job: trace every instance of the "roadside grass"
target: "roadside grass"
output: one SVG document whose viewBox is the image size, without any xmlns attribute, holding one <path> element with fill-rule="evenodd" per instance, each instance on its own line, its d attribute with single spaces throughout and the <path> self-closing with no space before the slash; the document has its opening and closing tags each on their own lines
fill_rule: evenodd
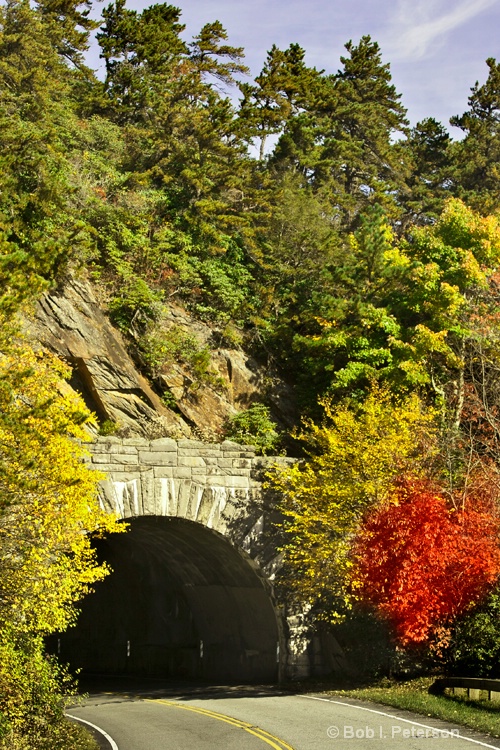
<svg viewBox="0 0 500 750">
<path fill-rule="evenodd" d="M 405 681 L 399 681 L 386 679 L 373 686 L 365 686 L 355 689 L 333 690 L 325 690 L 328 694 L 338 696 L 345 696 L 362 700 L 367 700 L 394 707 L 465 726 L 496 737 L 500 737 L 500 704 L 495 704 L 488 700 L 471 700 L 453 695 L 439 696 L 431 695 L 427 692 L 435 677 L 422 677 Z"/>
</svg>

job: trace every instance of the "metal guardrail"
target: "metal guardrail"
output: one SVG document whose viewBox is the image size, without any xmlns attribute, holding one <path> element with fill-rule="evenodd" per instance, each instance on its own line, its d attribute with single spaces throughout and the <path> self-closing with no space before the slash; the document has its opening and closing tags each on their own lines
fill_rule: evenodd
<svg viewBox="0 0 500 750">
<path fill-rule="evenodd" d="M 446 688 L 452 689 L 454 695 L 467 695 L 470 699 L 479 700 L 481 692 L 487 692 L 489 700 L 500 702 L 500 679 L 476 678 L 458 677 L 437 678 L 427 691 L 434 695 L 443 695 Z"/>
</svg>

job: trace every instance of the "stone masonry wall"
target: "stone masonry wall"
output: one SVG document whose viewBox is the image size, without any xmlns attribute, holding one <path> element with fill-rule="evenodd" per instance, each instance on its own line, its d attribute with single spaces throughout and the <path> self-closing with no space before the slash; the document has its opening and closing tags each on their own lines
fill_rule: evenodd
<svg viewBox="0 0 500 750">
<path fill-rule="evenodd" d="M 101 437 L 88 446 L 92 467 L 107 474 L 101 485 L 101 503 L 103 508 L 125 519 L 143 515 L 174 516 L 200 523 L 226 536 L 245 550 L 265 568 L 272 564 L 273 555 L 272 542 L 265 534 L 266 510 L 262 495 L 262 480 L 264 472 L 274 464 L 288 462 L 292 459 L 256 456 L 254 448 L 227 441 L 219 444 L 210 444 L 187 439 L 175 440 L 168 438 L 157 439 Z"/>
</svg>

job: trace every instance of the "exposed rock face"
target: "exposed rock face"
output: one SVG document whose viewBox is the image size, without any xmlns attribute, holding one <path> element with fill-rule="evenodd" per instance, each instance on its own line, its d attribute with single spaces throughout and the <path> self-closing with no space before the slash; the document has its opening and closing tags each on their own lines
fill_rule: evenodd
<svg viewBox="0 0 500 750">
<path fill-rule="evenodd" d="M 46 295 L 38 304 L 35 316 L 29 323 L 30 335 L 73 367 L 72 386 L 83 395 L 88 405 L 102 421 L 109 420 L 115 423 L 121 436 L 139 436 L 152 439 L 164 436 L 179 438 L 196 435 L 214 440 L 221 437 L 227 417 L 261 399 L 266 379 L 264 369 L 238 349 L 211 349 L 210 369 L 218 378 L 218 387 L 209 383 L 195 382 L 188 368 L 180 362 L 173 362 L 162 368 L 157 378 L 157 385 L 162 389 L 169 390 L 175 400 L 175 410 L 167 407 L 153 387 L 139 371 L 127 350 L 123 336 L 111 324 L 98 302 L 89 281 L 74 279 L 63 288 Z M 171 306 L 166 314 L 165 325 L 178 327 L 197 339 L 201 346 L 212 344 L 213 332 L 209 326 L 194 320 L 181 307 Z M 284 426 L 292 425 L 294 418 L 292 402 L 284 386 L 278 384 L 271 396 L 275 418 Z"/>
<path fill-rule="evenodd" d="M 88 405 L 98 416 L 101 421 L 108 419 L 117 424 L 122 434 L 155 437 L 172 434 L 189 436 L 191 432 L 189 425 L 177 414 L 164 406 L 161 400 L 135 366 L 126 350 L 121 334 L 112 327 L 99 305 L 88 282 L 74 280 L 64 288 L 47 295 L 38 304 L 35 317 L 30 323 L 31 334 L 42 344 L 71 365 L 74 374 L 71 383 L 84 397 Z"/>
</svg>

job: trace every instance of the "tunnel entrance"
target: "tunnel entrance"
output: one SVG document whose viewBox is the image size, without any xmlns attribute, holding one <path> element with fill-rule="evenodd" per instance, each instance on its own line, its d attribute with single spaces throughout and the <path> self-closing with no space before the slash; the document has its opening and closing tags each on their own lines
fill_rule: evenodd
<svg viewBox="0 0 500 750">
<path fill-rule="evenodd" d="M 148 516 L 131 519 L 128 533 L 97 541 L 99 558 L 108 562 L 113 571 L 82 603 L 77 625 L 62 635 L 58 645 L 61 660 L 86 673 L 147 675 L 174 678 L 240 682 L 275 682 L 278 677 L 277 657 L 279 638 L 277 615 L 265 583 L 250 559 L 220 534 L 197 523 L 173 517 Z"/>
</svg>

